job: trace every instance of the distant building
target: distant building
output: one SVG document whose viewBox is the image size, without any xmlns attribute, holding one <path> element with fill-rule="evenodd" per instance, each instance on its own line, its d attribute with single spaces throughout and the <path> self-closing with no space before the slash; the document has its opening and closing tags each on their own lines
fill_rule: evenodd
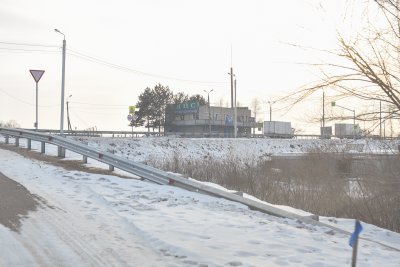
<svg viewBox="0 0 400 267">
<path fill-rule="evenodd" d="M 227 137 L 234 137 L 234 108 L 230 108 L 202 105 L 197 102 L 185 102 L 178 104 L 168 104 L 166 109 L 165 126 L 165 133 L 196 137 L 204 136 Z M 237 107 L 237 137 L 250 136 L 251 134 L 251 129 L 256 127 L 255 119 L 251 115 L 251 110 L 246 107 Z"/>
</svg>

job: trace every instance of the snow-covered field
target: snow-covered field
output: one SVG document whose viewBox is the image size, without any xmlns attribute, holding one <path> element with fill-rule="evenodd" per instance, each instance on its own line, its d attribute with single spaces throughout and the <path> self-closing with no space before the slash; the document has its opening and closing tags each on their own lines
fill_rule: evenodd
<svg viewBox="0 0 400 267">
<path fill-rule="evenodd" d="M 66 170 L 43 162 L 23 157 L 13 152 L 0 149 L 0 172 L 23 185 L 32 193 L 43 199 L 41 207 L 24 218 L 19 232 L 12 231 L 0 224 L 0 266 L 350 266 L 352 249 L 348 244 L 348 236 L 323 227 L 306 225 L 297 221 L 275 217 L 251 210 L 240 204 L 183 190 L 175 187 L 158 185 L 134 179 L 124 179 L 113 176 Z M 115 149 L 116 153 L 137 161 L 144 161 L 151 157 L 160 159 L 178 153 L 185 157 L 202 157 L 206 156 L 221 157 L 234 154 L 246 158 L 265 154 L 302 153 L 330 142 L 325 140 L 272 140 L 268 141 L 243 139 L 239 141 L 218 139 L 176 139 L 172 138 L 104 139 L 97 138 L 87 140 L 89 144 L 103 150 Z M 360 240 L 357 266 L 400 266 L 400 250 L 392 250 L 371 241 Z M 363 223 L 364 230 L 362 236 L 400 249 L 400 234 L 392 232 Z M 362 144 L 377 153 L 389 153 L 397 150 L 397 143 L 380 144 L 371 142 Z M 321 218 L 321 220 L 351 232 L 355 221 L 336 218 Z M 337 147 L 359 148 L 346 141 L 338 140 Z M 47 152 L 52 155 L 57 154 L 54 146 L 47 146 Z M 77 159 L 78 155 L 67 152 L 67 159 Z M 89 160 L 91 166 L 106 166 Z M 39 144 L 33 141 L 32 148 L 38 148 Z"/>
<path fill-rule="evenodd" d="M 369 153 L 382 154 L 391 154 L 399 152 L 400 140 L 385 141 L 362 139 L 357 140 L 341 139 L 324 140 L 318 139 L 309 140 L 301 139 L 251 139 L 245 138 L 241 139 L 217 138 L 157 138 L 153 137 L 131 138 L 118 138 L 76 137 L 75 139 L 85 143 L 90 146 L 104 150 L 113 151 L 117 154 L 135 161 L 142 162 L 151 159 L 159 160 L 165 158 L 177 157 L 187 159 L 203 159 L 206 157 L 212 157 L 215 159 L 231 157 L 247 161 L 251 161 L 265 158 L 271 155 L 295 155 L 316 152 L 341 152 L 365 154 Z"/>
</svg>

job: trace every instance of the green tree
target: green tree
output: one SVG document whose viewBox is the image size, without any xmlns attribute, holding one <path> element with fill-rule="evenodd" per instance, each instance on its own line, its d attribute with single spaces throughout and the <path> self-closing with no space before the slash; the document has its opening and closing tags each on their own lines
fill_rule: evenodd
<svg viewBox="0 0 400 267">
<path fill-rule="evenodd" d="M 207 103 L 204 97 L 199 94 L 195 94 L 197 95 L 191 95 L 193 96 L 189 97 L 189 101 L 198 101 L 200 105 L 206 105 Z"/>
<path fill-rule="evenodd" d="M 182 92 L 178 92 L 177 94 L 174 94 L 173 101 L 174 104 L 178 104 L 180 103 L 187 102 L 189 99 L 188 95 Z"/>
<path fill-rule="evenodd" d="M 197 94 L 190 97 L 186 94 L 182 92 L 179 92 L 175 94 L 170 90 L 168 86 L 164 86 L 158 83 L 154 88 L 147 87 L 139 96 L 138 103 L 137 101 L 136 107 L 138 111 L 134 113 L 137 115 L 137 119 L 133 122 L 131 122 L 130 126 L 146 126 L 150 132 L 150 128 L 156 129 L 157 127 L 161 132 L 161 127 L 165 126 L 165 111 L 168 104 L 176 104 L 189 101 L 198 101 L 200 105 L 206 105 L 206 101 L 203 96 Z"/>
<path fill-rule="evenodd" d="M 145 125 L 148 129 L 153 128 L 153 130 L 158 127 L 160 132 L 162 126 L 164 125 L 165 115 L 165 109 L 167 104 L 172 102 L 173 96 L 172 92 L 168 86 L 164 86 L 160 84 L 158 84 L 152 89 L 148 87 L 139 95 L 139 99 L 136 105 L 137 109 L 138 108 L 136 124 L 141 125 Z"/>
</svg>

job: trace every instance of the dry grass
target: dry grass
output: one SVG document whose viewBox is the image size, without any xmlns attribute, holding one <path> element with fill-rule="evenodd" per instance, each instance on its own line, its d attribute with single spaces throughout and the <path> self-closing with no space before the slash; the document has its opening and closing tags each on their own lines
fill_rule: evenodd
<svg viewBox="0 0 400 267">
<path fill-rule="evenodd" d="M 207 157 L 200 161 L 195 162 L 181 158 L 177 153 L 171 158 L 160 161 L 150 160 L 146 163 L 158 168 L 183 174 L 196 179 L 216 183 L 230 189 L 245 192 L 265 201 L 276 204 L 286 205 L 305 210 L 319 215 L 349 218 L 356 218 L 390 230 L 400 232 L 400 156 L 377 157 L 373 155 L 367 155 L 360 159 L 345 153 L 329 153 L 314 151 L 306 155 L 289 158 L 277 157 L 268 160 L 264 159 L 251 162 L 242 162 L 237 158 L 230 156 L 223 160 L 218 160 L 211 157 Z"/>
</svg>

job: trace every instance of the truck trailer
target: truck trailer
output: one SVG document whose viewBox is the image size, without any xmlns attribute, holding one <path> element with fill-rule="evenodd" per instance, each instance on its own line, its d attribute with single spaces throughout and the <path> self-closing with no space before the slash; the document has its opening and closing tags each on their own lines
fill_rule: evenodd
<svg viewBox="0 0 400 267">
<path fill-rule="evenodd" d="M 335 126 L 335 136 L 339 138 L 361 138 L 361 130 L 358 124 L 352 124 L 340 123 L 336 123 Z"/>
<path fill-rule="evenodd" d="M 291 126 L 291 122 L 273 121 L 264 121 L 263 124 L 263 134 L 266 136 L 273 138 L 293 138 L 294 134 L 294 130 Z"/>
</svg>

